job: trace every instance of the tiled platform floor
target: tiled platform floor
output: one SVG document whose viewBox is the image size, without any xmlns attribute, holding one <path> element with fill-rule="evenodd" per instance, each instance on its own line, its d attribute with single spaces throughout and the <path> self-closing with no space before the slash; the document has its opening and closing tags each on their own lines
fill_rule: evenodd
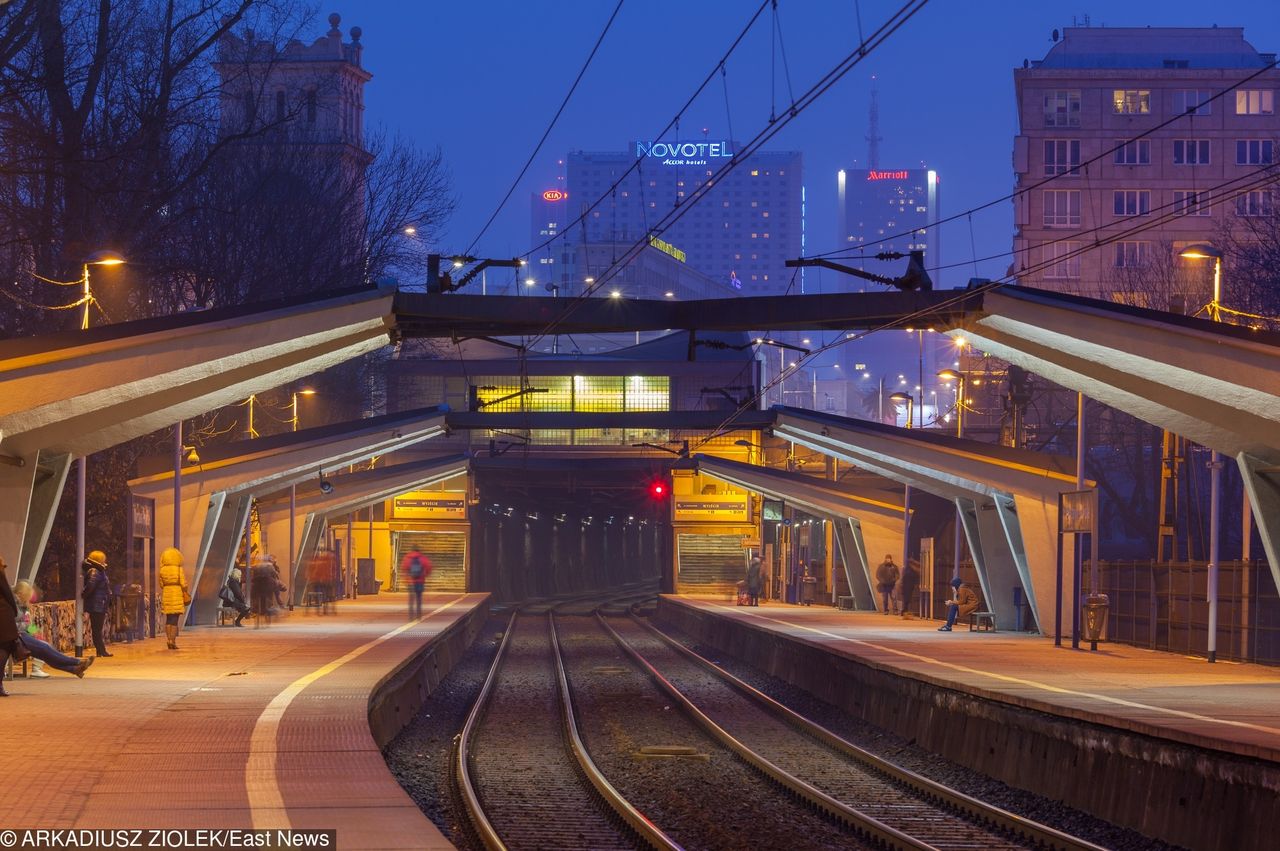
<svg viewBox="0 0 1280 851">
<path fill-rule="evenodd" d="M 177 652 L 167 650 L 163 638 L 112 646 L 113 658 L 97 660 L 83 681 L 55 671 L 47 680 L 16 679 L 5 684 L 12 696 L 0 699 L 6 746 L 0 750 L 0 775 L 9 779 L 13 793 L 0 797 L 0 828 L 204 828 L 261 827 L 336 828 L 341 849 L 423 849 L 452 847 L 392 778 L 371 735 L 367 717 L 370 692 L 382 678 L 486 597 L 475 594 L 428 597 L 422 621 L 408 624 L 404 596 L 388 595 L 340 603 L 337 615 L 320 616 L 297 610 L 263 628 L 199 627 L 183 632 Z"/>
</svg>

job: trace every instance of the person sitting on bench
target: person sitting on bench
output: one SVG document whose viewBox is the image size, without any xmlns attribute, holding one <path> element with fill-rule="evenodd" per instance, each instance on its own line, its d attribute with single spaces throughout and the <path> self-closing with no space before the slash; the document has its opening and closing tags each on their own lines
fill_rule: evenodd
<svg viewBox="0 0 1280 851">
<path fill-rule="evenodd" d="M 967 617 L 979 608 L 978 596 L 959 577 L 955 577 L 950 581 L 954 591 L 952 599 L 947 601 L 948 611 L 946 623 L 937 631 L 952 631 L 953 626 L 959 617 Z"/>
</svg>

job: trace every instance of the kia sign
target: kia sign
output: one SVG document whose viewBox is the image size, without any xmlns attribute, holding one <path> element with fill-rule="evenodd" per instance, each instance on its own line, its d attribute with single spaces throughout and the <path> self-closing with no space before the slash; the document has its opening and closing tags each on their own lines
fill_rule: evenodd
<svg viewBox="0 0 1280 851">
<path fill-rule="evenodd" d="M 551 189 L 543 192 L 542 195 L 543 200 L 549 202 L 556 202 L 564 200 L 568 197 L 568 193 L 557 189 Z"/>
</svg>

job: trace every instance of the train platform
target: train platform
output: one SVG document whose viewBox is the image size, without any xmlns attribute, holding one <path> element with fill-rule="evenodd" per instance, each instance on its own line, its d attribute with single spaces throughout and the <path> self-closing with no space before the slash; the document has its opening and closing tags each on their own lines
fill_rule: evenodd
<svg viewBox="0 0 1280 851">
<path fill-rule="evenodd" d="M 1280 764 L 1280 669 L 1263 666 L 1201 659 L 1103 642 L 1092 653 L 1084 641 L 1080 650 L 1054 646 L 1051 639 L 1028 633 L 970 631 L 966 624 L 957 624 L 953 633 L 937 632 L 938 621 L 908 620 L 879 613 L 839 611 L 829 607 L 768 604 L 753 608 L 705 598 L 663 595 L 660 607 L 686 607 L 756 630 L 762 630 L 880 670 L 1005 704 L 1213 750 Z"/>
<path fill-rule="evenodd" d="M 338 603 L 336 614 L 320 615 L 297 609 L 263 628 L 201 627 L 183 631 L 177 652 L 167 650 L 163 638 L 110 646 L 114 657 L 97 660 L 83 680 L 56 672 L 46 680 L 16 678 L 5 685 L 12 696 L 2 699 L 7 746 L 0 751 L 0 773 L 11 780 L 11 793 L 0 798 L 0 825 L 17 830 L 28 828 L 252 828 L 337 829 L 337 847 L 344 849 L 452 848 L 392 777 L 379 748 L 410 717 L 426 691 L 441 679 L 484 621 L 489 604 L 487 594 L 428 595 L 421 620 L 407 621 L 405 595 L 386 594 Z"/>
</svg>

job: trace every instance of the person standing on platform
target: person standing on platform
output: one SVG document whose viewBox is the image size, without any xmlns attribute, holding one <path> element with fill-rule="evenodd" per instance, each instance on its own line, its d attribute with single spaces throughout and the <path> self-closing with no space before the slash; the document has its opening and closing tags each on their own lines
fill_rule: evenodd
<svg viewBox="0 0 1280 851">
<path fill-rule="evenodd" d="M 162 551 L 157 579 L 161 590 L 161 611 L 165 618 L 165 630 L 168 649 L 177 650 L 176 640 L 178 636 L 181 618 L 191 600 L 183 568 L 183 556 L 177 548 L 169 547 Z"/>
<path fill-rule="evenodd" d="M 114 595 L 107 572 L 107 557 L 103 551 L 95 550 L 89 554 L 82 566 L 84 574 L 84 588 L 82 594 L 85 612 L 89 615 L 93 643 L 98 657 L 110 657 L 114 655 L 106 650 L 103 634 L 105 619 Z"/>
<path fill-rule="evenodd" d="M 979 608 L 978 596 L 958 577 L 954 577 L 951 581 L 951 585 L 955 589 L 951 600 L 947 600 L 948 610 L 946 623 L 937 631 L 951 631 L 955 623 L 959 617 L 966 617 Z"/>
<path fill-rule="evenodd" d="M 407 585 L 409 592 L 409 619 L 413 620 L 422 617 L 422 599 L 426 580 L 432 569 L 432 564 L 427 557 L 415 549 L 406 554 L 400 566 L 400 577 Z"/>
<path fill-rule="evenodd" d="M 916 605 L 916 597 L 919 580 L 918 562 L 910 558 L 902 568 L 901 574 L 898 585 L 898 596 L 901 608 L 901 616 L 905 619 L 912 618 L 912 612 Z"/>
<path fill-rule="evenodd" d="M 746 591 L 748 598 L 748 605 L 758 607 L 762 588 L 763 580 L 762 561 L 757 557 L 753 557 L 749 563 L 746 578 Z"/>
<path fill-rule="evenodd" d="M 900 577 L 899 567 L 894 563 L 892 554 L 886 554 L 885 560 L 876 568 L 876 579 L 879 590 L 882 596 L 883 614 L 888 615 L 895 612 L 893 593 Z"/>
<path fill-rule="evenodd" d="M 95 657 L 77 659 L 63 654 L 38 637 L 38 628 L 33 622 L 30 604 L 34 596 L 34 587 L 24 580 L 13 586 L 13 591 L 18 607 L 17 625 L 19 634 L 19 640 L 26 648 L 33 658 L 31 678 L 46 678 L 51 676 L 42 669 L 46 664 L 50 667 L 83 678 L 85 670 L 94 662 Z"/>
<path fill-rule="evenodd" d="M 29 655 L 19 640 L 17 625 L 18 611 L 19 607 L 7 577 L 7 563 L 0 556 L 0 697 L 7 697 L 8 693 L 4 690 L 2 673 L 11 655 L 17 662 Z"/>
</svg>

